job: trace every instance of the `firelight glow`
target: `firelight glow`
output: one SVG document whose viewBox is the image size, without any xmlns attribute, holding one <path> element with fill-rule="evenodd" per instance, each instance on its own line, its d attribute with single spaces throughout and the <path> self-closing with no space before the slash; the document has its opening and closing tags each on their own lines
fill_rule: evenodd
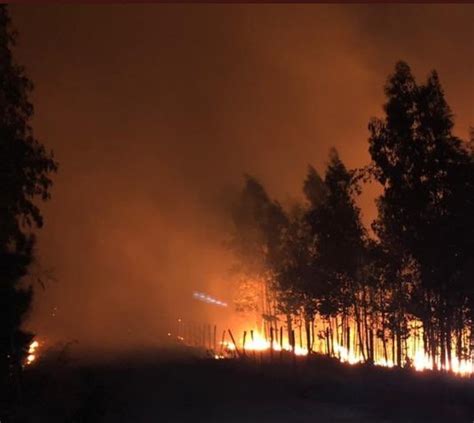
<svg viewBox="0 0 474 423">
<path fill-rule="evenodd" d="M 39 346 L 39 342 L 35 340 L 30 343 L 28 351 L 28 354 L 26 358 L 26 365 L 29 365 L 33 363 L 37 358 L 37 350 Z"/>
<path fill-rule="evenodd" d="M 284 351 L 300 356 L 306 356 L 310 353 L 307 348 L 297 345 L 294 346 L 294 351 L 287 339 L 280 343 L 274 340 L 272 344 L 260 331 L 253 329 L 240 338 L 236 345 L 231 341 L 225 341 L 221 342 L 221 350 L 225 353 L 235 355 L 237 349 L 245 354 L 251 352 L 268 352 L 273 351 L 277 352 Z M 474 366 L 472 360 L 466 359 L 459 360 L 456 356 L 451 359 L 451 367 L 447 363 L 443 368 L 438 357 L 435 361 L 435 367 L 433 361 L 423 350 L 420 344 L 416 342 L 412 339 L 408 344 L 409 355 L 405 357 L 406 363 L 416 371 L 432 370 L 436 368 L 451 372 L 459 376 L 471 376 L 474 372 Z M 334 342 L 334 350 L 329 354 L 344 363 L 351 365 L 361 364 L 366 361 L 362 354 L 341 345 L 337 342 Z M 373 364 L 377 366 L 386 367 L 390 368 L 395 367 L 394 361 L 379 355 L 374 358 Z M 322 354 L 329 355 L 324 343 L 316 343 L 312 348 L 311 353 Z M 221 359 L 226 356 L 222 354 L 216 354 L 215 358 Z"/>
</svg>

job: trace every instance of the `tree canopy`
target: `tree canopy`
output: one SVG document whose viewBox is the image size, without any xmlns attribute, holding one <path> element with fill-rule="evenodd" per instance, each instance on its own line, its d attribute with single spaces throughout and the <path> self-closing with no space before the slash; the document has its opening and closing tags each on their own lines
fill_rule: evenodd
<svg viewBox="0 0 474 423">
<path fill-rule="evenodd" d="M 12 29 L 7 7 L 3 4 L 0 8 L 0 176 L 1 183 L 0 196 L 0 369 L 2 379 L 10 377 L 21 363 L 26 352 L 31 335 L 21 330 L 21 325 L 30 305 L 32 294 L 32 287 L 20 287 L 20 279 L 27 274 L 28 268 L 34 257 L 34 249 L 35 242 L 34 229 L 43 227 L 43 218 L 37 202 L 50 199 L 50 189 L 52 185 L 51 174 L 57 171 L 57 165 L 51 153 L 35 138 L 31 125 L 33 106 L 29 99 L 33 85 L 26 75 L 24 68 L 15 62 L 13 56 L 16 34 Z"/>
<path fill-rule="evenodd" d="M 415 345 L 421 345 L 424 356 L 430 357 L 433 367 L 453 368 L 453 356 L 459 363 L 474 354 L 473 274 L 474 270 L 474 160 L 472 144 L 453 135 L 454 120 L 436 71 L 430 73 L 424 84 L 418 84 L 406 62 L 398 62 L 385 87 L 384 118 L 372 118 L 369 123 L 369 151 L 372 163 L 362 169 L 347 169 L 335 149 L 331 150 L 323 178 L 310 166 L 303 184 L 305 202 L 289 211 L 269 198 L 262 185 L 251 178 L 247 178 L 238 209 L 240 216 L 252 216 L 243 231 L 242 220 L 235 227 L 239 238 L 253 230 L 259 234 L 252 248 L 241 242 L 240 246 L 254 259 L 263 253 L 270 288 L 277 306 L 270 312 L 284 315 L 290 340 L 293 321 L 305 321 L 308 351 L 317 337 L 311 330 L 318 318 L 325 326 L 318 338 L 327 340 L 325 351 L 330 354 L 353 349 L 367 361 L 377 360 L 401 366 L 413 360 Z M 373 223 L 374 235 L 370 236 L 362 222 L 356 198 L 362 189 L 361 183 L 371 179 L 381 184 L 383 191 L 377 200 L 378 216 Z"/>
</svg>

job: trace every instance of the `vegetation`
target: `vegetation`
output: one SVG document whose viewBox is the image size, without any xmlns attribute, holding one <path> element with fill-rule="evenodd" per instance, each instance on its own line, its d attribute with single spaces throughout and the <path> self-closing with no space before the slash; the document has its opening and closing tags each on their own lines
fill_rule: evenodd
<svg viewBox="0 0 474 423">
<path fill-rule="evenodd" d="M 0 178 L 1 182 L 0 197 L 0 386 L 19 387 L 20 372 L 32 335 L 22 330 L 21 325 L 32 301 L 32 288 L 20 284 L 34 258 L 35 237 L 33 229 L 42 227 L 43 219 L 35 200 L 49 200 L 52 182 L 49 175 L 57 170 L 57 165 L 52 156 L 34 136 L 30 124 L 34 108 L 28 99 L 33 87 L 31 82 L 26 76 L 23 68 L 14 62 L 11 50 L 15 44 L 15 33 L 11 28 L 9 15 L 5 5 L 0 5 Z"/>
<path fill-rule="evenodd" d="M 236 204 L 234 251 L 246 251 L 252 260 L 239 256 L 246 267 L 249 278 L 261 278 L 268 290 L 263 313 L 275 328 L 280 320 L 286 326 L 289 342 L 294 344 L 293 323 L 304 322 L 308 351 L 318 341 L 324 343 L 324 351 L 330 355 L 352 352 L 368 362 L 377 361 L 401 366 L 410 365 L 415 351 L 421 351 L 434 368 L 452 369 L 453 361 L 469 360 L 473 353 L 474 319 L 474 219 L 474 157 L 471 145 L 452 135 L 453 119 L 436 72 L 430 74 L 425 84 L 418 86 L 407 63 L 398 62 L 385 87 L 386 100 L 384 119 L 372 119 L 369 124 L 369 150 L 372 162 L 363 169 L 348 170 L 335 150 L 331 151 L 327 168 L 323 178 L 311 166 L 303 185 L 305 203 L 288 212 L 270 198 L 254 178 L 247 177 L 240 201 Z M 365 181 L 375 180 L 383 186 L 383 193 L 377 200 L 378 216 L 372 226 L 372 234 L 363 226 L 356 200 Z M 247 234 L 254 234 L 251 248 Z M 246 215 L 245 226 L 239 216 Z"/>
</svg>

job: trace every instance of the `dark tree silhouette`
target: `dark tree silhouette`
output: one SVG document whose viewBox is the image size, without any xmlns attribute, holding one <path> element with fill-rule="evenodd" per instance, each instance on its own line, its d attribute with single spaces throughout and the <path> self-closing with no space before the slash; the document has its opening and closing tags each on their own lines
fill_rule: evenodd
<svg viewBox="0 0 474 423">
<path fill-rule="evenodd" d="M 0 198 L 0 376 L 4 382 L 17 373 L 25 354 L 32 335 L 24 332 L 20 326 L 29 308 L 32 296 L 32 289 L 19 286 L 21 278 L 27 274 L 28 268 L 33 259 L 33 249 L 35 242 L 33 229 L 44 225 L 41 213 L 34 199 L 49 200 L 51 183 L 49 175 L 58 169 L 52 155 L 34 138 L 30 122 L 34 109 L 28 98 L 33 87 L 23 68 L 14 62 L 12 49 L 15 44 L 16 33 L 12 30 L 7 7 L 1 4 L 0 9 L 0 179 L 1 183 Z"/>
<path fill-rule="evenodd" d="M 463 271 L 472 260 L 474 249 L 472 213 L 474 168 L 466 146 L 452 134 L 453 120 L 436 72 L 431 73 L 425 85 L 417 85 L 407 64 L 399 61 L 384 90 L 388 99 L 385 108 L 386 119 L 373 119 L 370 124 L 370 151 L 374 165 L 374 174 L 385 190 L 378 202 L 379 216 L 374 226 L 378 235 L 395 256 L 403 252 L 400 262 L 410 263 L 412 270 L 418 270 L 421 284 L 416 296 L 417 315 L 423 322 L 425 333 L 425 348 L 434 359 L 439 354 L 441 366 L 445 366 L 445 360 L 451 361 L 451 352 L 453 324 L 464 320 L 465 316 L 454 317 L 460 310 L 464 310 L 467 299 Z"/>
<path fill-rule="evenodd" d="M 244 187 L 232 210 L 232 218 L 235 228 L 231 242 L 231 248 L 239 258 L 244 273 L 249 277 L 262 283 L 263 296 L 262 303 L 256 306 L 266 323 L 272 324 L 275 314 L 273 301 L 270 291 L 275 271 L 275 264 L 279 262 L 281 258 L 280 252 L 281 234 L 287 223 L 287 217 L 280 204 L 270 199 L 262 185 L 253 177 L 246 175 Z"/>
<path fill-rule="evenodd" d="M 311 336 L 311 329 L 317 309 L 317 292 L 318 286 L 317 271 L 315 267 L 316 251 L 313 247 L 312 236 L 306 216 L 307 211 L 297 204 L 289 213 L 287 224 L 282 233 L 279 260 L 274 263 L 275 273 L 274 287 L 279 301 L 278 310 L 286 316 L 286 324 L 290 335 L 292 328 L 292 316 L 300 316 L 299 322 L 300 326 L 304 322 L 306 337 L 306 346 L 309 351 L 312 347 Z"/>
<path fill-rule="evenodd" d="M 325 193 L 323 201 L 312 207 L 308 213 L 308 218 L 313 236 L 317 241 L 317 261 L 316 266 L 321 274 L 325 274 L 320 287 L 319 312 L 328 319 L 340 315 L 344 326 L 353 306 L 362 355 L 366 354 L 362 341 L 362 320 L 361 299 L 359 295 L 360 281 L 358 272 L 363 259 L 366 234 L 360 219 L 360 211 L 355 202 L 355 196 L 359 191 L 352 172 L 347 169 L 340 159 L 336 149 L 331 149 L 329 160 L 324 179 Z"/>
<path fill-rule="evenodd" d="M 348 170 L 333 148 L 323 179 L 311 166 L 303 185 L 306 202 L 286 213 L 278 203 L 270 199 L 261 185 L 251 178 L 247 179 L 240 203 L 234 215 L 240 257 L 249 264 L 259 263 L 277 306 L 272 309 L 286 321 L 289 343 L 294 345 L 292 326 L 297 321 L 301 330 L 304 321 L 307 349 L 311 352 L 316 337 L 320 341 L 318 349 L 334 356 L 344 354 L 346 358 L 399 366 L 410 365 L 429 366 L 453 370 L 453 353 L 458 367 L 474 354 L 474 191 L 474 150 L 472 141 L 465 143 L 452 134 L 453 118 L 436 73 L 432 72 L 423 86 L 417 84 L 407 64 L 399 61 L 385 88 L 387 100 L 384 119 L 371 119 L 369 146 L 372 162 L 364 169 Z M 374 177 L 383 186 L 383 193 L 377 200 L 378 216 L 372 227 L 376 236 L 371 238 L 361 223 L 360 211 L 355 200 L 361 189 L 360 183 Z"/>
</svg>

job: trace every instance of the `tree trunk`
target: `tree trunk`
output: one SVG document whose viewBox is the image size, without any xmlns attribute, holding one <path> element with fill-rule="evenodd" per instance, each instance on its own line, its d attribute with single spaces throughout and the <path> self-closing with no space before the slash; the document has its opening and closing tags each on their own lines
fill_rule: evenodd
<svg viewBox="0 0 474 423">
<path fill-rule="evenodd" d="M 396 362 L 398 367 L 402 367 L 402 345 L 401 330 L 400 325 L 399 323 L 397 328 L 396 335 Z"/>
<path fill-rule="evenodd" d="M 288 338 L 288 342 L 291 346 L 292 333 L 293 329 L 292 328 L 292 318 L 290 313 L 287 313 L 286 318 L 287 316 L 287 322 Z"/>
<path fill-rule="evenodd" d="M 305 320 L 305 329 L 306 339 L 306 343 L 308 354 L 311 353 L 311 328 L 310 321 L 307 317 Z"/>
<path fill-rule="evenodd" d="M 330 346 L 329 333 L 329 327 L 326 327 L 326 343 L 327 355 L 330 356 L 331 356 Z"/>
<path fill-rule="evenodd" d="M 362 338 L 362 334 L 361 325 L 358 307 L 357 306 L 357 300 L 354 305 L 355 309 L 356 328 L 358 336 L 360 351 L 364 362 L 366 361 L 366 357 L 364 349 L 364 343 Z"/>
</svg>

